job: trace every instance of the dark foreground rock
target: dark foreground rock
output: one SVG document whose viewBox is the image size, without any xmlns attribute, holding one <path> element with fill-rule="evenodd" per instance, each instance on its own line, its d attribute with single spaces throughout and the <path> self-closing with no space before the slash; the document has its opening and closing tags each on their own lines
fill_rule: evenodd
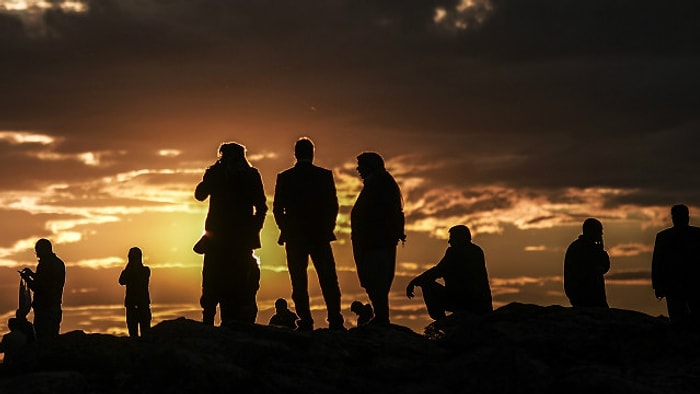
<svg viewBox="0 0 700 394">
<path fill-rule="evenodd" d="M 670 327 L 667 320 L 625 310 L 575 310 L 571 308 L 510 304 L 485 317 L 454 316 L 427 328 L 424 336 L 401 327 L 351 329 L 348 333 L 323 330 L 300 333 L 266 326 L 244 325 L 228 328 L 215 328 L 182 318 L 157 324 L 149 337 L 136 339 L 76 331 L 63 334 L 55 342 L 31 348 L 17 371 L 4 371 L 0 378 L 0 393 L 278 393 L 476 393 L 700 393 L 700 334 Z"/>
</svg>

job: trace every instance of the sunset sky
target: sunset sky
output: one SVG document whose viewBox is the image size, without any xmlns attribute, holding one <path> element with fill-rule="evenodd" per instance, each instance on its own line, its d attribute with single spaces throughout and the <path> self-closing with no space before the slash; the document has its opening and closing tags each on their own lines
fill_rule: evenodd
<svg viewBox="0 0 700 394">
<path fill-rule="evenodd" d="M 397 275 L 392 291 L 392 321 L 420 331 L 430 321 L 419 298 L 410 301 L 402 294 L 408 279 L 440 260 L 446 247 L 446 229 L 466 223 L 485 252 L 496 307 L 512 301 L 567 305 L 561 282 L 564 249 L 578 236 L 584 218 L 600 218 L 612 265 L 606 281 L 610 306 L 665 314 L 665 304 L 656 302 L 648 280 L 654 233 L 670 225 L 669 208 L 679 202 L 690 206 L 692 224 L 700 223 L 700 133 L 700 3 L 692 1 L 610 0 L 329 0 L 325 1 L 105 0 L 0 0 L 0 333 L 17 306 L 18 269 L 37 266 L 32 247 L 38 238 L 47 237 L 67 266 L 62 333 L 77 329 L 124 334 L 123 289 L 116 282 L 130 246 L 140 246 L 153 273 L 151 282 L 154 322 L 182 316 L 198 319 L 202 259 L 190 249 L 202 232 L 207 205 L 193 199 L 193 190 L 223 141 L 245 144 L 250 162 L 261 171 L 270 209 L 276 174 L 293 164 L 293 142 L 305 135 L 316 143 L 316 164 L 333 170 L 341 204 L 334 246 L 348 328 L 355 323 L 348 304 L 356 299 L 368 301 L 355 275 L 349 240 L 349 212 L 362 185 L 355 171 L 355 156 L 366 149 L 382 153 L 404 194 L 408 241 L 399 249 Z M 279 234 L 270 210 L 262 233 L 259 324 L 268 322 L 275 297 L 291 297 L 283 248 L 275 244 Z M 324 326 L 324 311 L 314 272 L 310 272 L 318 328 Z"/>
</svg>

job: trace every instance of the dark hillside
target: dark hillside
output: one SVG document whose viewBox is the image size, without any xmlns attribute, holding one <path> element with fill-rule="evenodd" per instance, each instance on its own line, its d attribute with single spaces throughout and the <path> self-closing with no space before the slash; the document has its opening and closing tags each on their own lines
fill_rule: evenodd
<svg viewBox="0 0 700 394">
<path fill-rule="evenodd" d="M 484 318 L 453 316 L 438 326 L 429 326 L 424 337 L 402 327 L 352 329 L 346 333 L 321 330 L 301 333 L 258 325 L 243 325 L 231 328 L 209 327 L 184 318 L 159 323 L 148 338 L 135 339 L 75 331 L 64 334 L 54 343 L 29 350 L 20 371 L 5 371 L 0 380 L 0 393 L 181 393 L 234 392 L 257 393 L 438 393 L 695 393 L 700 392 L 700 335 L 670 327 L 666 319 L 624 310 L 577 310 L 557 306 L 545 307 L 510 303 Z"/>
</svg>

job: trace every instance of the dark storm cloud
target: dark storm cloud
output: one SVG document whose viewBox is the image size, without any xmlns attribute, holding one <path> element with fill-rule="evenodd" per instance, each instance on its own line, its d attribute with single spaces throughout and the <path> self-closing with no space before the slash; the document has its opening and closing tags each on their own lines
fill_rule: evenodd
<svg viewBox="0 0 700 394">
<path fill-rule="evenodd" d="M 283 120 L 303 105 L 318 105 L 320 112 L 360 138 L 380 130 L 392 134 L 393 155 L 412 144 L 441 159 L 480 153 L 480 160 L 459 160 L 426 176 L 438 186 L 456 182 L 465 185 L 495 183 L 551 190 L 553 195 L 568 187 L 621 187 L 637 190 L 611 202 L 621 204 L 628 200 L 663 203 L 666 195 L 697 202 L 698 180 L 671 176 L 700 166 L 692 141 L 698 130 L 700 46 L 694 45 L 700 26 L 693 21 L 700 6 L 688 1 L 661 2 L 648 0 L 600 1 L 513 0 L 437 1 L 229 1 L 110 1 L 89 1 L 86 12 L 46 11 L 41 30 L 21 29 L 16 14 L 0 15 L 0 42 L 3 95 L 0 99 L 0 129 L 50 129 L 72 138 L 66 145 L 83 152 L 112 148 L 114 143 L 127 145 L 136 137 L 144 144 L 156 144 L 172 125 L 165 122 L 174 114 L 186 114 L 193 129 L 204 119 L 220 119 L 223 128 L 234 119 L 270 119 L 269 107 Z M 198 149 L 175 142 L 168 147 Z"/>
</svg>

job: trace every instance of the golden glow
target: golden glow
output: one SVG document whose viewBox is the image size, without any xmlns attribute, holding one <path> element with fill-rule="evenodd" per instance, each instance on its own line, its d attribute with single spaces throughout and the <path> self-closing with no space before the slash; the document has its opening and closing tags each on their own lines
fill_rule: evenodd
<svg viewBox="0 0 700 394">
<path fill-rule="evenodd" d="M 444 8 L 440 7 L 439 7 L 435 9 L 435 15 L 433 19 L 433 20 L 435 23 L 439 23 L 446 17 L 447 13 L 447 12 Z"/>
<path fill-rule="evenodd" d="M 638 256 L 642 254 L 649 254 L 653 252 L 653 245 L 638 243 L 625 243 L 621 244 L 618 244 L 611 247 L 608 250 L 610 257 L 627 257 Z"/>
<path fill-rule="evenodd" d="M 548 248 L 544 245 L 537 245 L 533 246 L 526 246 L 524 249 L 524 251 L 529 252 L 540 252 L 548 250 L 546 249 Z"/>
<path fill-rule="evenodd" d="M 55 138 L 49 135 L 36 133 L 25 131 L 0 131 L 0 141 L 4 141 L 8 142 L 12 144 L 36 144 L 47 145 L 54 144 L 57 140 Z"/>
<path fill-rule="evenodd" d="M 65 12 L 71 12 L 80 13 L 88 11 L 88 6 L 86 2 L 72 0 L 56 1 L 51 2 L 43 0 L 0 0 L 0 11 L 27 12 L 27 11 L 31 12 L 42 11 L 50 9 L 58 8 Z"/>
<path fill-rule="evenodd" d="M 176 149 L 162 149 L 157 151 L 158 156 L 169 157 L 176 157 L 181 155 L 182 153 L 180 150 Z"/>
</svg>

